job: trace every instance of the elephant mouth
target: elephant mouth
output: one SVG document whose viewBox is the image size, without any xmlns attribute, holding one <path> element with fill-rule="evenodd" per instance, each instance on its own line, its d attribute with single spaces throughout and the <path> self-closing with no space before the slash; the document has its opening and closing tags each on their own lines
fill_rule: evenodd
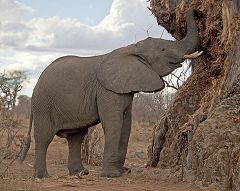
<svg viewBox="0 0 240 191">
<path fill-rule="evenodd" d="M 182 67 L 182 64 L 178 63 L 169 62 L 170 67 L 171 65 L 175 67 L 174 68 L 178 67 L 176 68 L 181 67 Z"/>
</svg>

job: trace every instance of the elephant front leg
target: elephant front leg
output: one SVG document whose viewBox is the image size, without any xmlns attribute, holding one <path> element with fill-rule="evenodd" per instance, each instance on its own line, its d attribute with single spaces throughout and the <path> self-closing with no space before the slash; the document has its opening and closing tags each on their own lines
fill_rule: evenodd
<svg viewBox="0 0 240 191">
<path fill-rule="evenodd" d="M 132 105 L 129 105 L 129 106 L 125 112 L 123 118 L 123 124 L 121 133 L 120 146 L 120 154 L 121 162 L 122 172 L 129 171 L 131 170 L 129 169 L 124 167 L 124 165 L 126 157 L 128 144 L 131 130 L 131 119 Z"/>
<path fill-rule="evenodd" d="M 120 111 L 115 111 L 111 112 L 107 113 L 109 114 L 105 114 L 102 120 L 103 130 L 104 128 L 105 140 L 104 152 L 103 165 L 103 170 L 101 176 L 106 177 L 119 177 L 122 173 L 122 166 L 120 148 L 121 131 L 122 127 L 123 119 L 123 113 Z"/>
<path fill-rule="evenodd" d="M 105 138 L 104 154 L 103 163 L 103 169 L 102 176 L 109 177 L 116 177 L 120 176 L 123 172 L 123 164 L 125 160 L 126 150 L 128 140 L 130 131 L 130 128 L 125 135 L 123 127 L 124 119 L 124 113 L 128 107 L 132 104 L 133 94 L 119 94 L 109 91 L 105 89 L 101 89 L 98 93 L 98 98 L 97 100 L 99 116 L 104 130 Z M 120 138 L 123 136 L 125 138 Z"/>
</svg>

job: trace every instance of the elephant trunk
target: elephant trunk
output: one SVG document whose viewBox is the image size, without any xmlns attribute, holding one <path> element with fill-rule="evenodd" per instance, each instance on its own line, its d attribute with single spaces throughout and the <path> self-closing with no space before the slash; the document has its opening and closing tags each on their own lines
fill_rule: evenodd
<svg viewBox="0 0 240 191">
<path fill-rule="evenodd" d="M 183 54 L 189 54 L 193 53 L 193 52 L 197 45 L 199 40 L 198 33 L 198 28 L 196 23 L 194 19 L 194 12 L 191 8 L 187 13 L 186 15 L 187 29 L 187 34 L 185 38 L 179 41 L 178 42 L 181 49 L 182 51 L 183 49 Z"/>
</svg>

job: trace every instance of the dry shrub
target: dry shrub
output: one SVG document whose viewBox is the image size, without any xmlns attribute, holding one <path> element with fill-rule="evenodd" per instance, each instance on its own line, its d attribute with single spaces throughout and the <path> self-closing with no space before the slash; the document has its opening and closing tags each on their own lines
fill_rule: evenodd
<svg viewBox="0 0 240 191">
<path fill-rule="evenodd" d="M 1 167 L 0 176 L 4 176 L 10 166 L 15 160 L 18 156 L 19 152 L 17 151 L 20 144 L 17 139 L 17 134 L 21 126 L 19 121 L 14 114 L 14 110 L 17 96 L 18 92 L 22 89 L 21 83 L 25 80 L 26 77 L 24 72 L 15 71 L 13 72 L 0 74 L 0 165 Z M 3 160 L 7 158 L 12 160 L 8 165 Z"/>
<path fill-rule="evenodd" d="M 82 145 L 82 157 L 85 163 L 94 165 L 98 165 L 98 166 L 102 164 L 103 158 L 104 141 L 103 132 L 101 125 L 99 125 L 89 128 L 88 133 L 85 137 L 84 141 Z"/>
</svg>

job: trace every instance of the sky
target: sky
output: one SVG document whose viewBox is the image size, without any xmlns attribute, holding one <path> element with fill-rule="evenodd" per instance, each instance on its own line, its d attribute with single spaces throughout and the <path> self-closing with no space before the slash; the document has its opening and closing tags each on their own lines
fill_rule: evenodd
<svg viewBox="0 0 240 191">
<path fill-rule="evenodd" d="M 155 18 L 147 8 L 150 4 L 144 0 L 93 0 L 89 1 L 83 0 L 0 0 L 0 72 L 15 70 L 22 70 L 27 71 L 28 79 L 24 84 L 24 89 L 19 93 L 31 96 L 33 88 L 42 71 L 53 61 L 57 58 L 66 55 L 90 56 L 97 55 L 109 52 L 117 48 L 125 46 L 146 38 L 149 36 L 154 37 L 160 37 L 171 40 L 171 36 L 161 27 L 157 23 Z"/>
</svg>

